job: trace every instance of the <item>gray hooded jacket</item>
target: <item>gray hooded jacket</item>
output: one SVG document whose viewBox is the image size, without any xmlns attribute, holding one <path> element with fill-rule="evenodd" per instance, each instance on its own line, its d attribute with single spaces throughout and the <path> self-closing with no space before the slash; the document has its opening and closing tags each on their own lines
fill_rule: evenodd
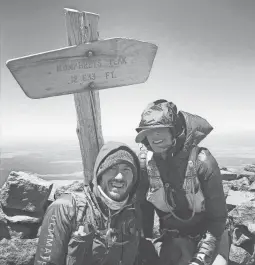
<svg viewBox="0 0 255 265">
<path fill-rule="evenodd" d="M 136 206 L 135 198 L 135 194 L 139 181 L 139 173 L 137 175 L 127 203 L 120 211 L 111 211 L 97 195 L 97 171 L 101 163 L 109 154 L 121 149 L 129 152 L 134 158 L 135 166 L 139 172 L 139 162 L 137 157 L 131 149 L 122 143 L 110 142 L 102 147 L 96 161 L 93 182 L 89 186 L 85 186 L 84 193 L 80 194 L 65 194 L 51 204 L 48 208 L 42 224 L 35 261 L 34 265 L 93 265 L 91 264 L 110 265 L 121 264 L 130 265 L 134 264 L 137 256 L 140 234 L 140 224 L 139 213 Z"/>
</svg>

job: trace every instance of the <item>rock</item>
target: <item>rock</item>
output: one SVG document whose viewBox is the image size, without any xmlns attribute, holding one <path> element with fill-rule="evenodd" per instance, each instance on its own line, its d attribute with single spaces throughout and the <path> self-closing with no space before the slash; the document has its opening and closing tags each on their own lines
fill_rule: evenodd
<svg viewBox="0 0 255 265">
<path fill-rule="evenodd" d="M 26 224 L 12 223 L 8 223 L 7 226 L 7 228 L 9 232 L 10 238 L 31 239 L 36 237 L 38 230 L 40 226 L 39 224 L 32 224 L 28 225 Z"/>
<path fill-rule="evenodd" d="M 154 221 L 153 234 L 153 238 L 156 238 L 160 236 L 160 234 L 159 227 L 160 229 L 159 218 L 158 216 L 155 211 L 154 217 Z"/>
<path fill-rule="evenodd" d="M 11 236 L 8 229 L 7 223 L 3 221 L 0 221 L 0 240 L 4 239 L 2 238 L 10 239 L 11 237 Z"/>
<path fill-rule="evenodd" d="M 249 179 L 250 183 L 251 183 L 255 182 L 255 173 L 251 172 L 246 171 L 248 172 L 245 173 L 247 178 Z"/>
<path fill-rule="evenodd" d="M 56 199 L 61 195 L 64 193 L 71 192 L 83 192 L 84 186 L 84 185 L 83 181 L 74 181 L 74 182 L 68 185 L 62 186 L 56 189 L 54 196 L 55 200 Z"/>
<path fill-rule="evenodd" d="M 255 191 L 255 182 L 254 182 L 250 185 L 249 190 L 250 191 Z"/>
<path fill-rule="evenodd" d="M 245 243 L 252 242 L 252 239 L 246 227 L 246 230 L 245 227 L 236 227 L 233 232 L 232 237 L 232 242 L 235 246 L 239 246 L 242 247 Z"/>
<path fill-rule="evenodd" d="M 242 171 L 239 173 L 239 177 L 245 177 L 250 181 L 248 182 L 253 183 L 255 180 L 255 173 L 254 172 Z"/>
<path fill-rule="evenodd" d="M 241 169 L 242 171 L 242 167 L 229 167 L 228 166 L 227 171 L 234 173 L 238 173 Z"/>
<path fill-rule="evenodd" d="M 35 212 L 29 212 L 18 209 L 8 208 L 6 208 L 2 206 L 3 213 L 11 220 L 12 217 L 19 216 L 24 216 L 24 222 L 27 219 L 29 223 L 34 222 L 34 223 L 38 223 L 42 218 L 42 211 L 41 213 Z M 1 204 L 0 207 L 1 209 Z"/>
<path fill-rule="evenodd" d="M 240 178 L 247 177 L 249 179 L 250 183 L 255 181 L 255 172 L 245 170 L 245 167 L 241 166 L 243 167 L 233 168 L 228 168 L 228 171 L 234 173 L 238 174 L 237 175 L 238 180 Z"/>
<path fill-rule="evenodd" d="M 57 189 L 55 184 L 54 183 L 50 194 L 47 202 L 45 207 L 47 208 L 47 204 L 48 204 L 52 203 L 55 199 L 55 195 L 56 189 Z"/>
<path fill-rule="evenodd" d="M 18 172 L 12 171 L 9 176 L 7 180 L 3 186 L 0 195 L 0 201 L 4 207 L 18 209 L 23 210 L 29 212 L 44 212 L 44 206 L 48 198 L 52 188 L 53 184 L 47 181 L 40 179 L 36 175 L 28 173 L 22 172 Z"/>
<path fill-rule="evenodd" d="M 21 215 L 8 216 L 3 210 L 1 206 L 0 207 L 0 241 L 3 237 L 8 239 L 16 237 L 19 238 L 32 238 L 36 236 L 39 227 L 41 223 L 42 218 L 38 218 L 29 216 Z"/>
<path fill-rule="evenodd" d="M 8 239 L 10 238 L 10 234 L 8 229 L 7 226 L 7 221 L 5 217 L 5 214 L 4 214 L 2 209 L 0 205 L 0 240 L 4 238 L 8 238 Z"/>
<path fill-rule="evenodd" d="M 233 185 L 230 181 L 227 181 L 223 180 L 222 182 L 223 186 L 223 189 L 224 193 L 226 199 L 228 195 L 228 194 L 231 189 Z"/>
<path fill-rule="evenodd" d="M 37 232 L 36 237 L 39 238 L 41 231 L 41 226 L 40 226 Z"/>
<path fill-rule="evenodd" d="M 230 181 L 228 180 L 233 180 L 237 179 L 238 176 L 237 173 L 234 173 L 229 171 L 221 170 L 221 172 L 222 180 L 226 180 Z"/>
<path fill-rule="evenodd" d="M 250 224 L 252 223 L 248 224 L 248 226 L 247 227 L 249 232 L 254 236 L 255 236 L 255 224 Z"/>
<path fill-rule="evenodd" d="M 233 173 L 233 174 L 237 174 L 237 179 L 241 178 L 246 177 L 251 181 L 249 182 L 254 181 L 255 176 L 255 172 L 252 172 L 246 171 L 244 167 L 243 166 L 241 167 L 231 168 L 227 168 L 227 171 Z"/>
<path fill-rule="evenodd" d="M 229 181 L 224 180 L 222 181 L 223 185 L 224 194 L 227 202 L 228 210 L 232 210 L 235 206 L 252 200 L 255 199 L 255 195 L 253 192 L 249 191 L 250 187 L 250 183 L 248 179 L 249 178 L 244 177 L 243 178 Z"/>
<path fill-rule="evenodd" d="M 248 178 L 246 177 L 242 177 L 242 178 L 230 181 L 227 182 L 230 184 L 231 184 L 231 188 L 232 190 L 241 191 L 239 190 L 244 191 L 248 191 L 250 187 L 250 182 Z"/>
<path fill-rule="evenodd" d="M 44 212 L 43 208 L 51 189 L 50 183 L 43 181 L 31 175 L 21 172 L 12 172 L 4 185 L 0 195 L 2 200 L 2 206 L 0 203 L 0 239 L 4 238 L 9 239 L 18 238 L 23 239 L 36 237 L 39 228 L 43 217 Z M 26 194 L 22 194 L 23 191 Z"/>
<path fill-rule="evenodd" d="M 255 164 L 250 164 L 252 165 L 246 165 L 244 168 L 245 171 L 254 172 L 255 174 Z"/>
<path fill-rule="evenodd" d="M 42 218 L 38 218 L 27 216 L 21 216 L 23 215 L 19 216 L 18 215 L 16 216 L 11 216 L 13 217 L 6 216 L 6 220 L 10 222 L 11 223 L 22 223 L 29 224 L 40 223 L 42 220 Z"/>
<path fill-rule="evenodd" d="M 2 208 L 0 203 L 0 222 L 6 222 L 6 217 L 5 213 L 4 213 Z"/>
<path fill-rule="evenodd" d="M 2 239 L 0 242 L 0 264 L 3 265 L 33 265 L 38 241 L 37 237 L 36 239 L 10 239 L 12 240 Z"/>
<path fill-rule="evenodd" d="M 20 239 L 28 238 L 32 238 L 36 237 L 38 230 L 40 226 L 40 223 L 32 223 L 8 222 L 3 224 L 0 226 L 2 229 L 2 234 L 0 230 L 0 238 L 22 238 Z"/>
<path fill-rule="evenodd" d="M 230 264 L 241 265 L 248 265 L 250 263 L 252 265 L 250 262 L 252 258 L 252 255 L 244 249 L 240 247 L 236 246 L 233 244 L 231 244 L 230 252 L 229 257 Z"/>
<path fill-rule="evenodd" d="M 230 218 L 234 225 L 234 226 L 241 225 L 248 227 L 249 224 L 251 224 L 255 223 L 255 202 L 253 201 L 251 201 L 244 204 L 238 205 L 232 210 L 228 213 L 229 218 Z"/>
<path fill-rule="evenodd" d="M 249 191 L 250 187 L 250 183 L 248 179 L 249 178 L 244 177 L 239 179 L 228 181 L 223 180 L 222 182 L 225 196 L 228 207 L 228 209 L 232 210 L 233 206 L 235 206 L 255 199 L 255 193 Z"/>
<path fill-rule="evenodd" d="M 231 205 L 236 206 L 245 203 L 249 202 L 255 199 L 255 193 L 247 191 L 238 191 L 230 190 L 226 199 L 226 201 L 227 205 Z"/>
</svg>

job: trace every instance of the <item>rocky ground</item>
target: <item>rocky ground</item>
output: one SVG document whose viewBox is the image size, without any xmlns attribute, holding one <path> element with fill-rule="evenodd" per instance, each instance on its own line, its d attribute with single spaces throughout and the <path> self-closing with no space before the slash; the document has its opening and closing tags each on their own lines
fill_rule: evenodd
<svg viewBox="0 0 255 265">
<path fill-rule="evenodd" d="M 12 171 L 0 192 L 0 265 L 32 265 L 36 249 L 41 224 L 45 211 L 51 202 L 61 195 L 64 191 L 82 191 L 83 185 L 81 181 L 76 181 L 69 185 L 66 185 L 55 189 L 52 182 L 40 179 L 37 175 L 23 172 L 16 172 Z M 229 259 L 229 265 L 255 265 L 255 167 L 255 163 L 238 169 L 230 168 L 222 168 L 221 171 L 225 195 L 228 208 L 228 221 L 227 226 L 231 235 L 232 241 Z M 157 234 L 157 222 L 154 231 Z"/>
</svg>

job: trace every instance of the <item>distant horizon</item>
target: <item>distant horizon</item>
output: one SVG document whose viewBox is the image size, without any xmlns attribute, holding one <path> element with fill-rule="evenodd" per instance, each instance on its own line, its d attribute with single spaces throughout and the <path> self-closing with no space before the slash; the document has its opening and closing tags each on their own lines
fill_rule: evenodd
<svg viewBox="0 0 255 265">
<path fill-rule="evenodd" d="M 27 136 L 23 135 L 20 137 L 6 136 L 0 135 L 0 146 L 4 145 L 7 143 L 16 143 L 20 142 L 20 143 L 24 142 L 24 143 L 42 140 L 45 142 L 58 141 L 56 142 L 65 140 L 69 141 L 77 140 L 78 142 L 78 137 L 75 133 L 75 129 L 74 128 L 74 133 L 73 135 L 61 135 L 61 134 L 57 136 L 56 135 L 46 136 L 39 135 L 33 136 L 29 135 Z M 207 136 L 205 140 L 214 138 L 225 137 L 235 138 L 235 139 L 239 137 L 243 139 L 245 144 L 248 140 L 254 140 L 254 148 L 255 146 L 255 130 L 236 131 L 232 132 L 218 132 L 214 130 Z M 135 142 L 135 138 L 136 134 L 134 131 L 134 134 L 118 135 L 103 135 L 104 140 L 109 141 L 111 141 L 115 139 L 127 139 L 131 140 L 132 138 Z"/>
<path fill-rule="evenodd" d="M 0 186 L 7 177 L 10 171 L 26 171 L 35 173 L 45 179 L 64 180 L 80 177 L 82 173 L 82 159 L 78 137 L 74 137 L 68 139 L 64 138 L 60 139 L 53 138 L 37 139 L 16 139 L 16 141 L 1 143 L 0 162 Z M 221 167 L 237 168 L 243 165 L 250 164 L 255 164 L 255 136 L 251 133 L 244 133 L 240 134 L 211 134 L 198 145 L 208 148 L 214 156 Z M 105 141 L 119 141 L 129 145 L 138 154 L 140 147 L 134 140 L 134 136 L 104 136 Z"/>
<path fill-rule="evenodd" d="M 250 158 L 255 160 L 255 132 L 251 131 L 247 132 L 233 133 L 212 133 L 207 136 L 199 145 L 207 148 L 214 154 L 221 156 L 235 157 Z M 79 150 L 79 141 L 78 137 L 67 137 L 63 136 L 61 137 L 50 137 L 41 138 L 43 137 L 27 138 L 18 138 L 7 141 L 1 141 L 0 145 L 1 151 L 0 158 L 5 156 L 3 154 L 10 153 L 16 154 L 18 151 L 22 156 L 22 154 L 31 153 L 31 152 L 36 153 L 41 151 L 48 152 L 49 148 L 55 147 L 64 151 L 70 148 L 73 150 Z M 139 150 L 141 146 L 135 142 L 135 135 L 129 136 L 131 135 L 122 136 L 124 135 L 109 136 L 104 136 L 105 143 L 109 141 L 115 141 L 122 142 L 128 145 L 135 150 Z"/>
</svg>

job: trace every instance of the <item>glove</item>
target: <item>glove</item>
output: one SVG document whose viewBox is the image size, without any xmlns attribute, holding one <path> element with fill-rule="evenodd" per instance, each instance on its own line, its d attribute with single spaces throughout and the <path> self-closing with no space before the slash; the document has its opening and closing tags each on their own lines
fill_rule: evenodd
<svg viewBox="0 0 255 265">
<path fill-rule="evenodd" d="M 198 244 L 198 250 L 197 252 L 193 257 L 190 264 L 188 265 L 208 265 L 212 264 L 213 258 L 215 255 L 217 247 L 219 243 L 219 238 L 214 237 L 210 232 L 207 232 L 203 238 L 202 238 Z"/>
<path fill-rule="evenodd" d="M 210 263 L 207 263 L 208 257 L 204 254 L 200 253 L 198 254 L 194 257 L 193 258 L 190 263 L 187 264 L 189 265 L 205 265 Z"/>
</svg>

